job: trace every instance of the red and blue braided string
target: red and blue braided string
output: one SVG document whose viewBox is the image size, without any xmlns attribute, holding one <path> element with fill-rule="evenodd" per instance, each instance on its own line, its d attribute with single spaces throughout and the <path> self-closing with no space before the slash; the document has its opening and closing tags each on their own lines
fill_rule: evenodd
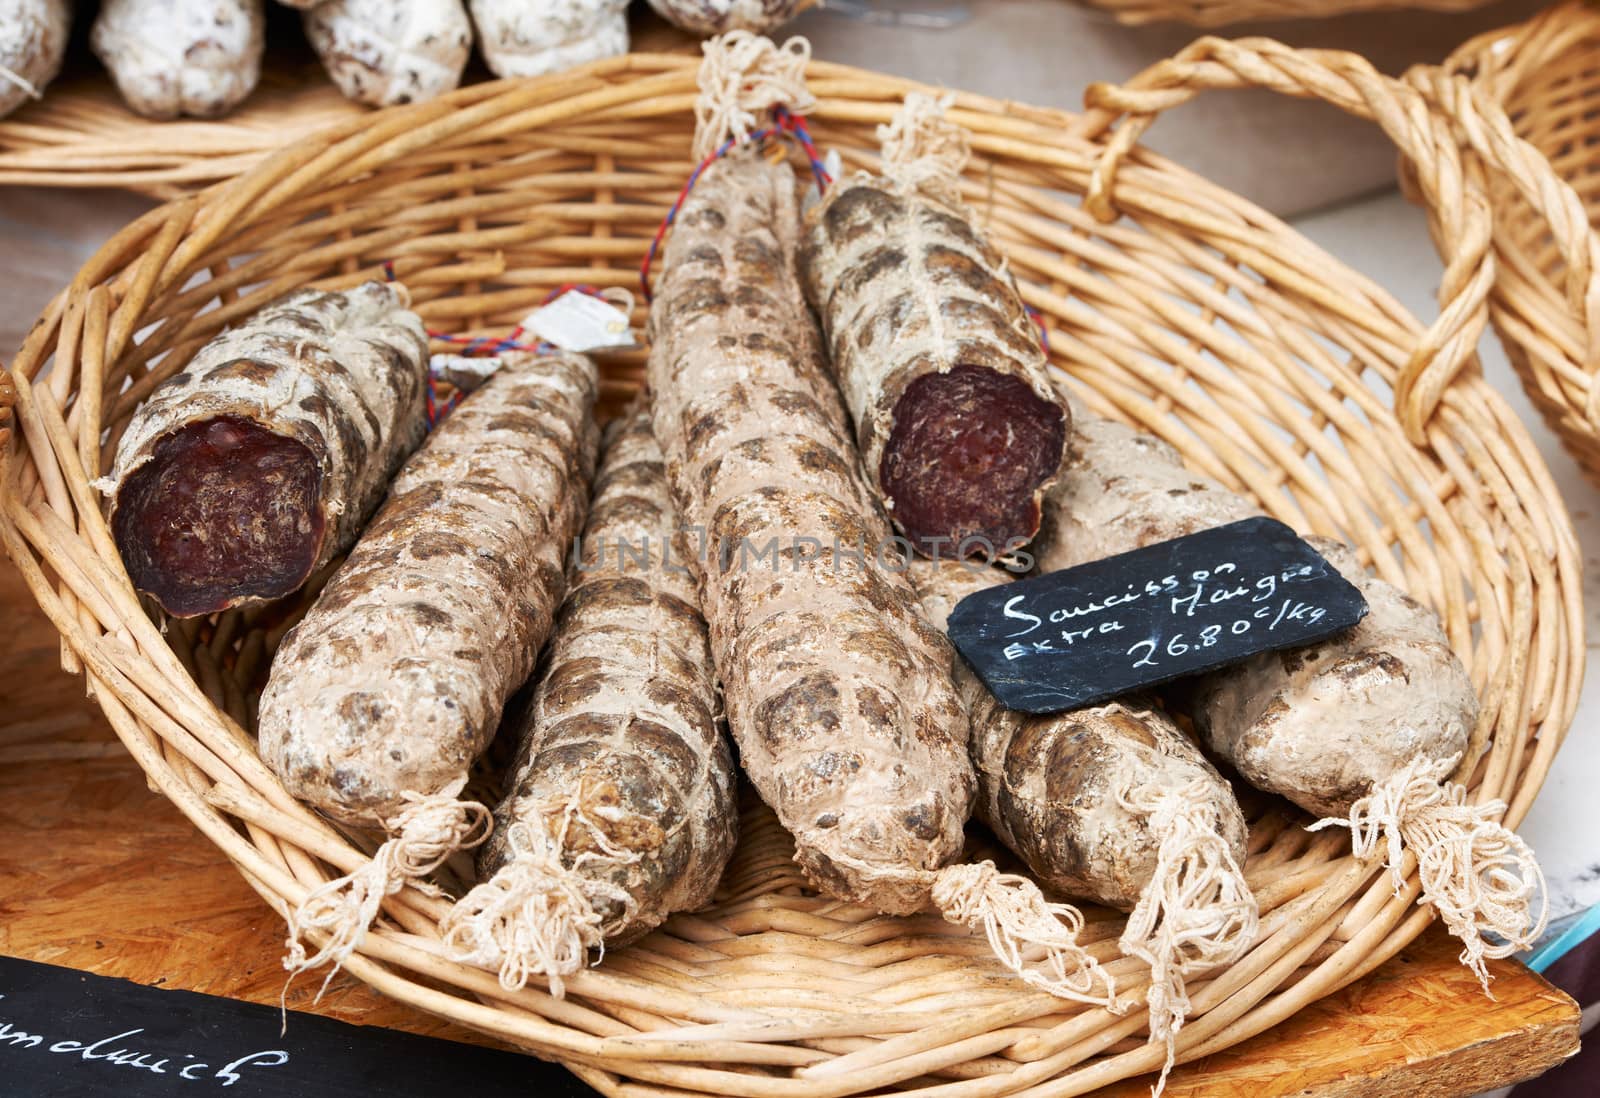
<svg viewBox="0 0 1600 1098">
<path fill-rule="evenodd" d="M 462 346 L 461 355 L 465 357 L 487 357 L 513 350 L 542 355 L 554 353 L 559 349 L 545 340 L 529 343 L 521 341 L 526 332 L 524 325 L 519 324 L 504 338 L 459 336 L 427 328 L 426 333 L 431 340 Z M 434 426 L 458 406 L 463 396 L 458 390 L 441 404 L 437 394 L 438 378 L 431 368 L 428 372 L 425 396 L 426 415 L 430 427 Z M 554 289 L 543 299 L 541 306 L 546 305 L 567 292 L 578 292 L 604 300 L 603 292 L 598 288 L 584 283 L 564 283 Z M 397 278 L 393 260 L 384 260 L 381 265 L 387 282 Z"/>
<path fill-rule="evenodd" d="M 739 145 L 757 144 L 773 137 L 793 139 L 807 156 L 820 192 L 827 189 L 832 179 L 816 149 L 815 144 L 803 120 L 780 105 L 773 109 L 773 125 L 754 131 L 742 139 L 730 137 L 695 167 L 667 214 L 659 225 L 641 265 L 639 281 L 646 303 L 652 302 L 649 274 L 667 233 L 674 223 L 685 201 L 705 171 Z"/>
<path fill-rule="evenodd" d="M 833 181 L 803 120 L 780 105 L 773 109 L 773 125 L 753 132 L 744 139 L 729 138 L 694 168 L 666 216 L 658 227 L 641 265 L 640 276 L 641 287 L 646 303 L 652 302 L 649 274 L 667 233 L 676 220 L 682 206 L 702 175 L 712 164 L 726 156 L 737 145 L 758 143 L 774 136 L 790 138 L 798 144 L 807 157 L 820 191 L 825 191 Z M 1025 310 L 1037 328 L 1040 344 L 1048 355 L 1050 349 L 1048 333 L 1041 313 L 1035 307 L 1024 305 Z"/>
</svg>

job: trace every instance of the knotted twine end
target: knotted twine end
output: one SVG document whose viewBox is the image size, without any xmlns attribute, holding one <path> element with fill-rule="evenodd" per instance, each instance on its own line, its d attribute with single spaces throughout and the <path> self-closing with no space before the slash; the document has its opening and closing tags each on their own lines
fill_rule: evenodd
<svg viewBox="0 0 1600 1098">
<path fill-rule="evenodd" d="M 1080 911 L 1069 905 L 1048 902 L 1034 881 L 1018 875 L 1000 873 L 991 861 L 945 867 L 932 876 L 931 900 L 948 921 L 984 931 L 991 948 L 1002 964 L 1029 985 L 1058 997 L 1121 1012 L 1115 993 L 1114 979 L 1076 940 L 1084 924 Z M 1030 945 L 1044 949 L 1042 971 L 1025 963 L 1023 950 Z M 1095 992 L 1097 982 L 1104 985 L 1104 991 Z"/>
<path fill-rule="evenodd" d="M 876 133 L 881 145 L 883 175 L 906 192 L 920 192 L 958 210 L 965 209 L 960 193 L 960 178 L 970 156 L 969 136 L 966 130 L 945 118 L 945 112 L 955 101 L 949 93 L 938 98 L 919 92 L 910 92 L 891 122 L 878 127 Z"/>
<path fill-rule="evenodd" d="M 812 54 L 809 41 L 801 37 L 792 37 L 780 47 L 767 38 L 738 29 L 702 43 L 704 57 L 697 76 L 700 94 L 695 103 L 696 131 L 693 157 L 701 162 L 731 138 L 742 142 L 771 109 L 782 106 L 796 116 L 812 111 L 817 102 L 805 85 L 805 70 Z"/>
<path fill-rule="evenodd" d="M 1406 847 L 1416 853 L 1421 887 L 1418 904 L 1432 904 L 1451 934 L 1464 942 L 1460 960 L 1476 974 L 1487 995 L 1490 978 L 1485 960 L 1504 958 L 1531 947 L 1545 929 L 1548 917 L 1548 896 L 1542 871 L 1530 847 L 1517 835 L 1499 822 L 1507 806 L 1497 799 L 1480 805 L 1468 805 L 1466 787 L 1443 779 L 1454 769 L 1455 758 L 1441 762 L 1416 760 L 1351 805 L 1348 818 L 1326 818 L 1308 827 L 1312 832 L 1335 825 L 1351 830 L 1353 853 L 1362 860 L 1375 856 L 1381 837 L 1396 896 L 1404 889 L 1403 856 Z M 1539 908 L 1536 918 L 1530 909 L 1537 896 Z M 1484 933 L 1496 935 L 1498 943 L 1485 941 Z"/>
<path fill-rule="evenodd" d="M 1126 810 L 1149 817 L 1151 830 L 1161 837 L 1153 874 L 1129 916 L 1119 946 L 1124 954 L 1149 964 L 1152 978 L 1147 994 L 1150 1040 L 1166 1043 L 1166 1059 L 1152 1094 L 1159 1098 L 1176 1058 L 1176 1038 L 1191 1008 L 1186 989 L 1187 976 L 1240 960 L 1256 939 L 1259 921 L 1258 905 L 1226 840 L 1219 832 L 1215 810 L 1206 803 L 1204 785 L 1198 783 L 1180 790 L 1118 790 L 1117 800 Z"/>
<path fill-rule="evenodd" d="M 591 949 L 604 956 L 602 921 L 590 893 L 602 892 L 627 905 L 633 902 L 623 889 L 598 876 L 581 874 L 578 866 L 567 867 L 562 859 L 569 813 L 559 836 L 552 838 L 542 826 L 515 823 L 505 832 L 512 855 L 490 880 L 475 887 L 452 908 L 441 925 L 445 947 L 452 959 L 498 971 L 500 985 L 509 991 L 520 991 L 534 974 L 546 977 L 550 994 L 559 1000 L 565 996 L 564 978 L 582 969 Z"/>
<path fill-rule="evenodd" d="M 333 966 L 318 993 L 318 999 L 377 918 L 383 899 L 398 892 L 408 883 L 438 893 L 427 880 L 455 851 L 473 848 L 487 839 L 493 819 L 484 804 L 457 800 L 467 780 L 464 776 L 432 795 L 405 793 L 406 806 L 385 824 L 389 836 L 368 862 L 351 873 L 318 886 L 288 917 L 287 954 L 283 962 L 291 977 L 331 961 Z M 308 954 L 303 938 L 308 929 L 326 932 L 327 940 L 315 954 Z"/>
</svg>

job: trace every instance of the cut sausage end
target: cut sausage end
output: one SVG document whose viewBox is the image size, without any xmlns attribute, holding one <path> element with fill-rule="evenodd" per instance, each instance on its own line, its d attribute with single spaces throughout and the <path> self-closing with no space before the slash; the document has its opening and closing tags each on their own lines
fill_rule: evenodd
<svg viewBox="0 0 1600 1098">
<path fill-rule="evenodd" d="M 1040 490 L 1058 472 L 1067 429 L 1064 411 L 1059 405 L 1041 398 L 1024 380 L 981 366 L 961 364 L 944 373 L 927 374 L 910 383 L 894 408 L 894 424 L 879 468 L 879 480 L 896 521 L 919 552 L 936 557 L 1005 555 L 1031 540 L 1040 526 Z"/>
<path fill-rule="evenodd" d="M 322 542 L 325 522 L 320 505 L 321 470 L 307 446 L 241 417 L 221 416 L 192 423 L 159 440 L 149 461 L 133 472 L 118 491 L 113 519 L 114 536 L 133 583 L 174 616 L 189 617 L 223 610 L 247 599 L 271 599 L 294 592 L 309 577 Z"/>
</svg>

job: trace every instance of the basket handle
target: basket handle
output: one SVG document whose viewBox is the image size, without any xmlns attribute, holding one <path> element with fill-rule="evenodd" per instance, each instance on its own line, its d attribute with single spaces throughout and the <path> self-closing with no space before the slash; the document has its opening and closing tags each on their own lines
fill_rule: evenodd
<svg viewBox="0 0 1600 1098">
<path fill-rule="evenodd" d="M 1502 102 L 1506 93 L 1530 71 L 1539 68 L 1591 38 L 1600 22 L 1600 11 L 1586 0 L 1566 0 L 1545 9 L 1523 23 L 1500 27 L 1477 35 L 1456 48 L 1440 67 L 1449 74 L 1468 77 L 1476 86 L 1491 88 L 1496 102 Z"/>
<path fill-rule="evenodd" d="M 1080 134 L 1095 139 L 1126 114 L 1106 141 L 1089 183 L 1084 207 L 1102 222 L 1116 219 L 1114 196 L 1120 166 L 1159 113 L 1211 89 L 1264 88 L 1295 97 L 1319 99 L 1377 124 L 1399 149 L 1430 213 L 1446 266 L 1439 289 L 1440 313 L 1424 334 L 1396 381 L 1395 410 L 1403 429 L 1415 444 L 1424 445 L 1426 427 L 1451 383 L 1471 361 L 1488 316 L 1487 301 L 1497 273 L 1492 241 L 1493 207 L 1483 187 L 1483 170 L 1505 173 L 1548 224 L 1567 261 L 1569 303 L 1585 324 L 1587 364 L 1600 367 L 1600 240 L 1589 226 L 1581 201 L 1536 149 L 1516 137 L 1502 108 L 1475 94 L 1464 78 L 1435 69 L 1416 69 L 1403 81 L 1382 74 L 1357 55 L 1342 51 L 1295 49 L 1263 37 L 1228 40 L 1207 36 L 1121 85 L 1099 83 L 1089 86 Z"/>
<path fill-rule="evenodd" d="M 1544 153 L 1518 136 L 1499 101 L 1463 70 L 1442 66 L 1418 66 L 1405 73 L 1406 84 L 1420 91 L 1438 112 L 1452 123 L 1455 135 L 1474 155 L 1487 171 L 1506 181 L 1544 221 L 1565 266 L 1565 289 L 1568 310 L 1582 325 L 1582 371 L 1589 381 L 1584 416 L 1600 429 L 1600 384 L 1595 384 L 1600 368 L 1600 236 L 1591 224 L 1583 199 L 1556 171 Z M 1402 176 L 1409 190 L 1420 190 L 1445 248 L 1452 239 L 1443 220 L 1451 212 L 1429 196 L 1414 160 L 1402 160 Z"/>
</svg>

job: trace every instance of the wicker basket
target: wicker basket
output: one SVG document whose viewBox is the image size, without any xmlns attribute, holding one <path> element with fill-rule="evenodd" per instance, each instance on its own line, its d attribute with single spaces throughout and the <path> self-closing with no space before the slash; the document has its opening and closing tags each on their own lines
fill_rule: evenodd
<svg viewBox="0 0 1600 1098">
<path fill-rule="evenodd" d="M 1120 22 L 1130 25 L 1176 22 L 1207 28 L 1220 27 L 1256 21 L 1330 17 L 1360 12 L 1407 10 L 1423 10 L 1448 13 L 1468 11 L 1488 4 L 1493 0 L 1086 0 L 1094 6 L 1109 12 Z"/>
<path fill-rule="evenodd" d="M 501 334 L 560 282 L 630 285 L 654 230 L 688 172 L 696 64 L 685 57 L 636 54 L 553 79 L 469 88 L 443 101 L 367 117 L 281 151 L 242 177 L 151 212 L 113 239 L 51 304 L 12 364 L 16 439 L 0 442 L 0 535 L 118 733 L 150 777 L 279 911 L 363 860 L 363 850 L 289 797 L 258 759 L 249 733 L 250 697 L 298 605 L 162 626 L 148 617 L 127 580 L 90 487 L 136 403 L 219 328 L 296 285 L 350 286 L 392 262 L 433 328 Z M 959 95 L 951 116 L 974 131 L 967 199 L 985 215 L 1048 327 L 1054 356 L 1092 408 L 1142 424 L 1292 525 L 1348 538 L 1379 572 L 1437 608 L 1482 693 L 1481 756 L 1460 775 L 1476 801 L 1504 798 L 1511 826 L 1527 813 L 1574 713 L 1584 661 L 1578 563 L 1569 521 L 1526 432 L 1473 370 L 1451 370 L 1414 446 L 1387 401 L 1407 370 L 1429 371 L 1475 341 L 1484 316 L 1454 304 L 1427 330 L 1375 286 L 1242 200 L 1139 149 L 1128 153 L 1114 194 L 1122 219 L 1103 225 L 1077 202 L 1118 151 L 1076 117 Z M 564 1002 L 535 986 L 508 993 L 491 974 L 444 960 L 436 927 L 446 902 L 405 888 L 346 967 L 385 994 L 559 1060 L 606 1094 L 820 1098 L 898 1089 L 945 1097 L 1078 1094 L 1160 1066 L 1165 1050 L 1143 1043 L 1144 1011 L 1118 1017 L 1031 992 L 1001 972 L 982 939 L 931 916 L 897 920 L 820 897 L 808 889 L 770 812 L 751 804 L 740 847 L 716 901 L 568 980 Z M 1308 834 L 1284 803 L 1251 795 L 1248 876 L 1263 908 L 1261 939 L 1241 962 L 1190 984 L 1194 1009 L 1177 1042 L 1183 1059 L 1235 1044 L 1383 963 L 1427 925 L 1413 858 L 1398 896 L 1378 864 L 1352 859 L 1342 833 Z M 814 133 L 855 164 L 911 85 L 858 70 L 813 63 Z M 1122 917 L 1091 908 L 1085 939 L 1111 964 Z M 639 383 L 638 356 L 605 361 L 609 409 Z M 1440 185 L 1472 190 L 1445 157 Z M 1418 93 L 1393 84 L 1392 94 L 1422 112 Z"/>
<path fill-rule="evenodd" d="M 99 73 L 74 75 L 51 85 L 42 99 L 0 120 L 0 185 L 40 185 L 62 187 L 120 187 L 166 200 L 245 171 L 273 150 L 340 122 L 367 115 L 370 109 L 344 98 L 312 61 L 265 66 L 260 86 L 239 109 L 224 119 L 157 121 L 142 118 L 124 105 L 109 78 Z"/>
<path fill-rule="evenodd" d="M 1570 230 L 1554 234 L 1527 197 L 1533 180 L 1525 176 L 1493 172 L 1487 186 L 1495 206 L 1498 276 L 1490 302 L 1492 319 L 1533 403 L 1595 483 L 1600 481 L 1600 345 L 1593 339 L 1600 308 L 1600 236 L 1582 226 L 1600 227 L 1600 7 L 1580 1 L 1559 4 L 1526 24 L 1479 36 L 1456 50 L 1444 68 L 1452 78 L 1469 78 L 1475 96 L 1505 109 L 1515 133 L 1547 157 L 1561 180 L 1569 186 Z"/>
</svg>

